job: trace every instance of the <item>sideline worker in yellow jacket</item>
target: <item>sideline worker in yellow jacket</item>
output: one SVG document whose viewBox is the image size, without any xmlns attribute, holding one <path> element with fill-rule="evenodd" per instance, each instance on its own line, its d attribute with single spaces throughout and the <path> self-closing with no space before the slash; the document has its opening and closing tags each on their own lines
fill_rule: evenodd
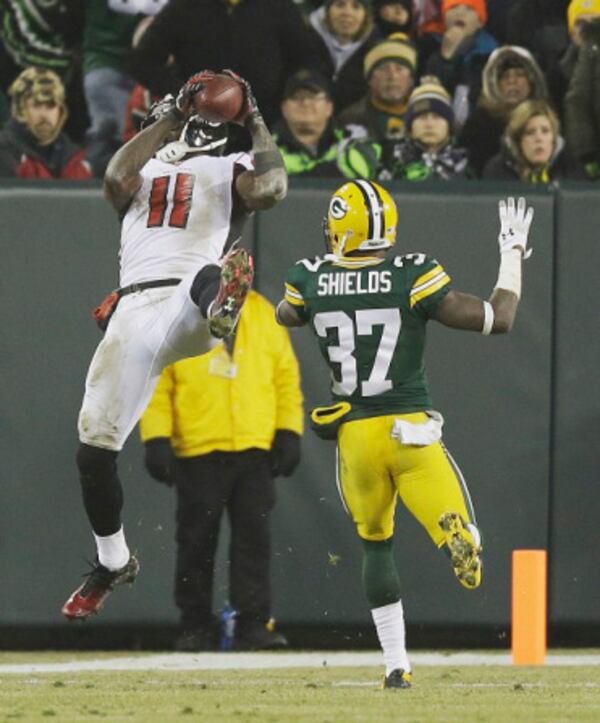
<svg viewBox="0 0 600 723">
<path fill-rule="evenodd" d="M 182 360 L 166 368 L 141 422 L 141 434 L 146 450 L 145 466 L 155 479 L 177 488 L 176 534 L 177 548 L 175 600 L 181 614 L 182 632 L 175 646 L 181 650 L 212 650 L 217 644 L 217 624 L 212 612 L 213 574 L 220 522 L 226 508 L 231 526 L 229 597 L 233 608 L 238 611 L 234 648 L 246 650 L 286 646 L 286 639 L 267 625 L 271 614 L 269 514 L 275 502 L 274 477 L 291 475 L 300 460 L 300 436 L 303 431 L 303 405 L 299 368 L 287 331 L 276 323 L 272 304 L 253 290 L 244 305 L 234 339 L 228 339 L 203 356 Z"/>
</svg>

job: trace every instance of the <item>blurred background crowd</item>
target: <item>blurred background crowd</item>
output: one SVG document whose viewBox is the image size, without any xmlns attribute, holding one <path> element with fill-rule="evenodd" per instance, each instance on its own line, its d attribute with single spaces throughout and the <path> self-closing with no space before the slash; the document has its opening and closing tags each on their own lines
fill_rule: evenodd
<svg viewBox="0 0 600 723">
<path fill-rule="evenodd" d="M 551 183 L 562 179 L 600 181 L 600 0 L 305 0 L 0 0 L 2 42 L 0 57 L 0 176 L 49 179 L 101 178 L 112 153 L 135 133 L 153 101 L 176 92 L 196 70 L 231 68 L 248 80 L 281 150 L 290 175 L 410 181 L 468 179 L 519 180 L 530 183 Z M 229 151 L 249 147 L 244 130 L 236 127 L 229 137 Z"/>
</svg>

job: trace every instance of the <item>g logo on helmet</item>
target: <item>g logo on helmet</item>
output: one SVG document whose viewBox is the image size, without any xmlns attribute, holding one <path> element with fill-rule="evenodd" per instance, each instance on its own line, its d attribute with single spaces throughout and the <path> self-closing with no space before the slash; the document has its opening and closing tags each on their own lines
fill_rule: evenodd
<svg viewBox="0 0 600 723">
<path fill-rule="evenodd" d="M 339 220 L 343 218 L 349 211 L 349 207 L 346 201 L 342 198 L 338 196 L 334 196 L 330 202 L 329 213 L 332 218 Z"/>
</svg>

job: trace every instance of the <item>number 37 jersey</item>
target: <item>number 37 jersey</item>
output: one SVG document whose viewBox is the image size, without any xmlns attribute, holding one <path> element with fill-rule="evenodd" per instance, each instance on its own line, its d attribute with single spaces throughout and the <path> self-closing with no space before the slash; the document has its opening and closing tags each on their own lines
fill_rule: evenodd
<svg viewBox="0 0 600 723">
<path fill-rule="evenodd" d="M 120 280 L 121 287 L 136 282 L 174 277 L 179 278 L 209 263 L 217 263 L 228 241 L 240 235 L 242 217 L 234 220 L 234 178 L 236 170 L 253 168 L 251 158 L 246 154 L 233 154 L 222 157 L 216 157 L 198 154 L 176 164 L 166 163 L 154 158 L 148 161 L 141 171 L 142 185 L 135 195 L 122 221 L 120 260 L 121 269 Z"/>
<path fill-rule="evenodd" d="M 320 350 L 331 371 L 333 399 L 350 401 L 353 410 L 347 419 L 432 409 L 424 365 L 424 353 L 427 321 L 432 317 L 438 304 L 450 290 L 450 278 L 442 266 L 432 257 L 422 254 L 408 254 L 376 258 L 336 258 L 329 255 L 322 258 L 300 260 L 288 272 L 285 287 L 285 299 L 294 307 L 301 318 L 308 323 L 318 339 Z"/>
</svg>

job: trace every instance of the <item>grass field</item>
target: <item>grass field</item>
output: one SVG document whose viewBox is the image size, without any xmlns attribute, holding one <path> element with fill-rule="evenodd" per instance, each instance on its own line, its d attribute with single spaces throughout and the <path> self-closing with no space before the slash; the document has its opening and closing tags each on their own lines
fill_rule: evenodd
<svg viewBox="0 0 600 723">
<path fill-rule="evenodd" d="M 252 723 L 298 721 L 320 723 L 407 721 L 422 723 L 460 721 L 497 722 L 600 721 L 600 667 L 596 665 L 555 665 L 532 668 L 503 665 L 453 665 L 451 656 L 443 665 L 415 665 L 415 678 L 412 690 L 380 691 L 381 666 L 358 666 L 316 665 L 301 668 L 285 667 L 293 662 L 293 652 L 269 657 L 275 666 L 264 669 L 237 668 L 164 670 L 165 666 L 140 670 L 76 670 L 78 666 L 109 665 L 120 657 L 114 653 L 0 653 L 0 721 L 116 721 L 149 722 L 191 721 Z M 47 664 L 46 672 L 5 672 L 8 665 L 34 665 Z M 122 657 L 122 662 L 152 660 L 146 656 Z M 55 665 L 75 662 L 70 670 Z M 188 662 L 193 664 L 194 656 L 186 656 Z"/>
</svg>

